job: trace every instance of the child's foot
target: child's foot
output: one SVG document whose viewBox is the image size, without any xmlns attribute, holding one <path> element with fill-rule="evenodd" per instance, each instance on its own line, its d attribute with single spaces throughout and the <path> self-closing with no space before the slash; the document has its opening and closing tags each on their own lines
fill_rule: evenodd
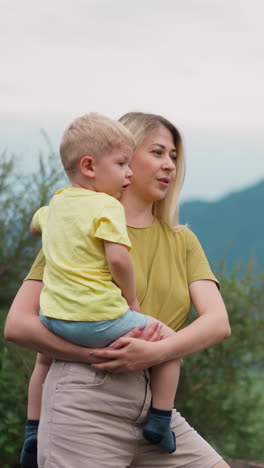
<svg viewBox="0 0 264 468">
<path fill-rule="evenodd" d="M 147 424 L 143 427 L 143 437 L 150 442 L 159 446 L 169 453 L 173 453 L 176 449 L 176 442 L 175 435 L 170 426 L 171 418 L 172 411 L 159 410 L 152 407 L 149 412 Z"/>
<path fill-rule="evenodd" d="M 20 457 L 20 463 L 23 468 L 38 468 L 37 461 L 37 436 L 39 421 L 37 420 L 27 420 L 25 428 L 25 440 Z"/>
<path fill-rule="evenodd" d="M 24 443 L 21 454 L 20 459 L 20 464 L 21 464 L 23 468 L 38 468 L 37 459 L 37 440 L 36 436 L 32 436 L 32 437 L 27 439 Z"/>
</svg>

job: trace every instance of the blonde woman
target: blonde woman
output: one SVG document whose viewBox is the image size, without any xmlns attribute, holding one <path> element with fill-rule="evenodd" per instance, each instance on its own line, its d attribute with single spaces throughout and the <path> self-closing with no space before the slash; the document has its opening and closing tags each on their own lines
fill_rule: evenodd
<svg viewBox="0 0 264 468">
<path fill-rule="evenodd" d="M 90 466 L 94 468 L 159 467 L 225 468 L 229 467 L 214 450 L 188 424 L 174 409 L 171 426 L 177 438 L 177 450 L 171 454 L 164 453 L 160 447 L 152 445 L 142 437 L 142 430 L 151 402 L 148 368 L 172 359 L 179 359 L 216 343 L 231 335 L 227 313 L 217 286 L 217 280 L 211 271 L 203 251 L 195 235 L 186 227 L 179 226 L 177 217 L 179 197 L 184 177 L 184 157 L 180 133 L 173 125 L 161 116 L 141 113 L 130 113 L 119 119 L 135 137 L 137 145 L 131 166 L 133 173 L 130 186 L 122 195 L 122 202 L 125 209 L 136 279 L 137 294 L 142 312 L 160 320 L 176 332 L 173 336 L 163 340 L 155 326 L 151 326 L 144 332 L 136 330 L 134 334 L 118 339 L 115 348 L 89 349 L 74 345 L 54 335 L 41 324 L 38 317 L 39 301 L 45 260 L 42 254 L 37 259 L 14 301 L 7 319 L 5 332 L 6 338 L 51 356 L 54 360 L 45 382 L 39 431 L 39 468 L 66 468 Z M 197 318 L 192 324 L 182 328 L 190 311 L 192 303 L 197 311 Z"/>
</svg>

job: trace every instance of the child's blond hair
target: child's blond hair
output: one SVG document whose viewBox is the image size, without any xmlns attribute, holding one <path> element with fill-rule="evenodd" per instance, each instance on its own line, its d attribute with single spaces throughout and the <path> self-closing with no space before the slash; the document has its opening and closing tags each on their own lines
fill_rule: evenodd
<svg viewBox="0 0 264 468">
<path fill-rule="evenodd" d="M 135 140 L 130 131 L 119 122 L 104 116 L 97 113 L 89 113 L 74 120 L 65 131 L 61 141 L 60 148 L 61 161 L 68 176 L 74 174 L 82 157 L 87 155 L 96 158 L 111 152 L 117 147 L 124 145 L 128 145 L 134 149 L 135 147 Z"/>
</svg>

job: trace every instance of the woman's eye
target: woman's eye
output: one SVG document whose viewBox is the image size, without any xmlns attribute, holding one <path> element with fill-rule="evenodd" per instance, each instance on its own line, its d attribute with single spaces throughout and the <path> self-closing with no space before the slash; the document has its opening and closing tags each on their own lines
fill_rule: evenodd
<svg viewBox="0 0 264 468">
<path fill-rule="evenodd" d="M 121 162 L 121 160 L 118 164 L 120 165 L 118 166 L 122 166 L 120 167 L 124 166 L 125 162 Z"/>
<path fill-rule="evenodd" d="M 162 152 L 161 150 L 154 150 L 153 153 L 159 156 L 163 153 Z"/>
<path fill-rule="evenodd" d="M 170 156 L 171 159 L 175 164 L 177 160 L 177 156 L 176 155 L 174 156 Z"/>
</svg>

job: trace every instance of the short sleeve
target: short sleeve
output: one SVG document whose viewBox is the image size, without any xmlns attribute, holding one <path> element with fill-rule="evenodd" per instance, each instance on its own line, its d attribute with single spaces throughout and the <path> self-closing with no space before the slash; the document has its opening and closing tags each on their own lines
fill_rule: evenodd
<svg viewBox="0 0 264 468">
<path fill-rule="evenodd" d="M 27 280 L 40 280 L 40 282 L 43 278 L 45 263 L 45 258 L 42 249 L 41 249 L 32 266 L 29 272 L 25 278 L 24 281 Z"/>
<path fill-rule="evenodd" d="M 128 236 L 127 232 L 125 215 L 123 206 L 116 200 L 112 200 L 114 201 L 105 205 L 100 215 L 96 218 L 94 236 L 97 238 L 108 241 L 125 245 L 126 247 L 131 248 L 131 243 Z"/>
<path fill-rule="evenodd" d="M 32 219 L 32 223 L 34 227 L 38 232 L 42 232 L 44 223 L 45 223 L 48 211 L 48 207 L 46 206 L 42 207 L 34 214 L 34 215 Z"/>
<path fill-rule="evenodd" d="M 187 270 L 187 279 L 189 285 L 192 281 L 202 280 L 211 280 L 215 282 L 219 288 L 220 285 L 219 282 L 211 270 L 210 266 L 203 249 L 199 241 L 194 233 L 187 228 L 187 247 L 186 252 L 187 258 L 186 257 Z"/>
</svg>

